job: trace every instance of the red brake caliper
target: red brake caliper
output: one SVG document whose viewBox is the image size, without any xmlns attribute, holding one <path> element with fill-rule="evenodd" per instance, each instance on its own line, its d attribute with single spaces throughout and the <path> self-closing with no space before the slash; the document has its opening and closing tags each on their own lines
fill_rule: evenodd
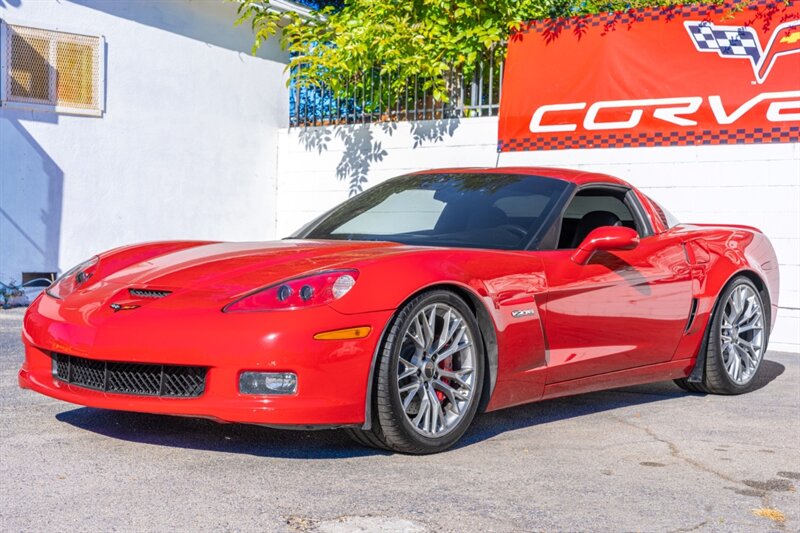
<svg viewBox="0 0 800 533">
<path fill-rule="evenodd" d="M 452 355 L 439 367 L 443 370 L 452 371 Z M 441 402 L 446 398 L 443 392 L 437 389 L 436 394 L 439 401 Z M 448 379 L 443 377 L 439 379 L 445 383 L 449 385 L 450 383 L 449 377 Z"/>
</svg>

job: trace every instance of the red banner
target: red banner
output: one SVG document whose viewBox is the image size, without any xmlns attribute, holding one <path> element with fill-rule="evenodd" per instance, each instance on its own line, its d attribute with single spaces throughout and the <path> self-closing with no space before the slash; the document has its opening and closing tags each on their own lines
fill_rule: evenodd
<svg viewBox="0 0 800 533">
<path fill-rule="evenodd" d="M 735 14 L 729 6 L 680 6 L 530 23 L 510 39 L 500 109 L 498 151 L 514 151 L 643 146 L 800 142 L 800 2 L 757 1 Z"/>
</svg>

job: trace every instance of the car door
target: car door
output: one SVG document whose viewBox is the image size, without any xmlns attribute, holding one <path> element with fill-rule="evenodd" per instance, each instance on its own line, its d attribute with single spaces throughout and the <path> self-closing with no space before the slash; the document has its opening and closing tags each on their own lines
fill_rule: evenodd
<svg viewBox="0 0 800 533">
<path fill-rule="evenodd" d="M 565 211 L 557 250 L 542 253 L 548 285 L 544 317 L 544 326 L 549 350 L 547 383 L 554 383 L 663 362 L 670 360 L 684 331 L 691 308 L 690 270 L 680 239 L 669 232 L 654 235 L 634 192 L 617 186 L 593 186 L 580 189 Z M 622 225 L 634 228 L 640 234 L 640 243 L 633 250 L 597 251 L 586 265 L 578 265 L 570 258 L 584 233 L 598 223 L 605 225 Z"/>
</svg>

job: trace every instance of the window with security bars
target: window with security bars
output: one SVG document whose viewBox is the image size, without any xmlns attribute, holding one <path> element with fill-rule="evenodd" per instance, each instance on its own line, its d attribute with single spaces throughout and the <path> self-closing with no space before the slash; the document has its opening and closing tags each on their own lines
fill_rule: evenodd
<svg viewBox="0 0 800 533">
<path fill-rule="evenodd" d="M 11 105 L 51 111 L 78 114 L 99 115 L 103 112 L 104 90 L 102 53 L 105 46 L 102 37 L 92 36 L 41 29 L 3 23 L 0 47 L 0 67 L 2 71 L 0 90 L 3 105 Z"/>
</svg>

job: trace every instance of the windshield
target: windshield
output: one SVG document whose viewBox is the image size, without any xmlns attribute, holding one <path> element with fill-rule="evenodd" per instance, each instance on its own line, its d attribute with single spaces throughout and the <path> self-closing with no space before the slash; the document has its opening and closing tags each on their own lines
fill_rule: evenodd
<svg viewBox="0 0 800 533">
<path fill-rule="evenodd" d="M 345 202 L 297 233 L 293 238 L 355 240 L 380 240 L 415 245 L 515 250 L 537 245 L 543 230 L 548 227 L 569 184 L 560 180 L 536 176 L 505 174 L 442 173 L 404 176 L 384 182 Z"/>
</svg>

